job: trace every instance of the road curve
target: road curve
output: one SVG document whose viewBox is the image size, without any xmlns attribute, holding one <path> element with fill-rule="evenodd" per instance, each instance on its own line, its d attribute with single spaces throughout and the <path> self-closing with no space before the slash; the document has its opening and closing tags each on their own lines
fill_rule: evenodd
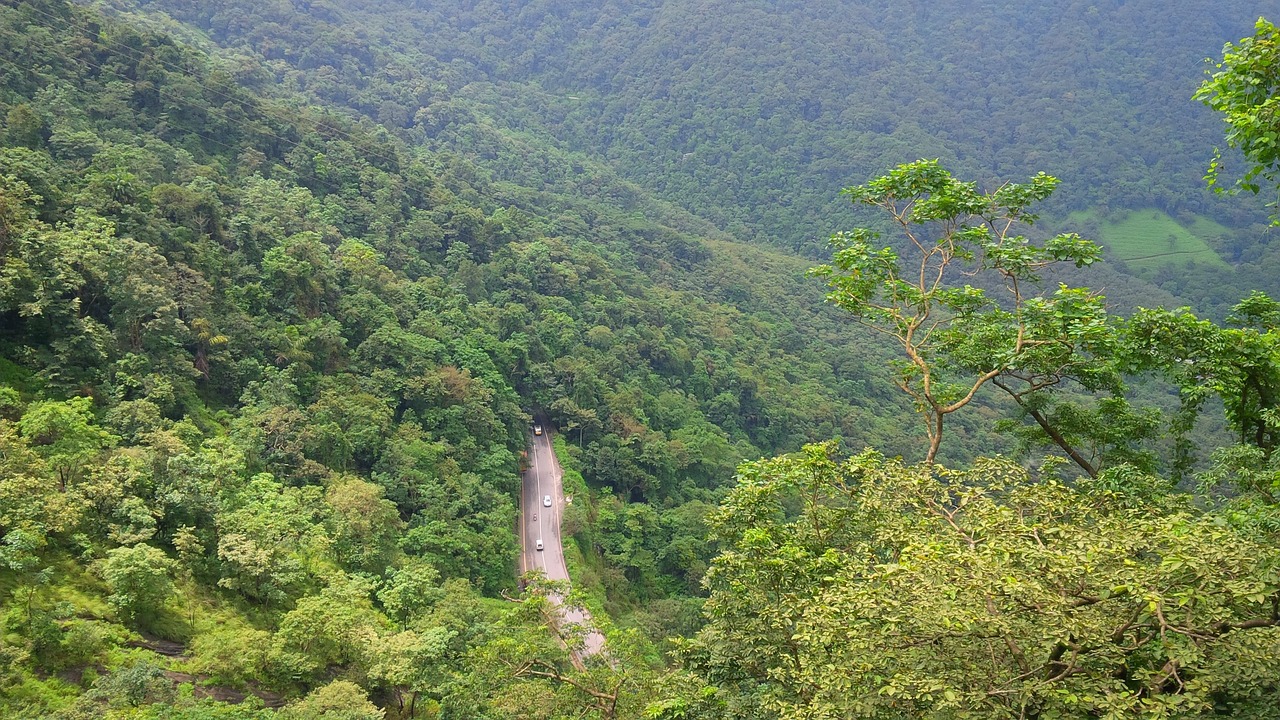
<svg viewBox="0 0 1280 720">
<path fill-rule="evenodd" d="M 564 558 L 561 528 L 565 500 L 562 483 L 562 471 L 553 451 L 549 432 L 542 435 L 531 435 L 528 467 L 523 477 L 520 520 L 522 549 L 520 571 L 542 570 L 550 580 L 570 581 Z M 594 626 L 588 613 L 584 610 L 561 608 L 562 623 L 588 628 L 581 655 L 586 656 L 600 654 L 604 648 L 604 637 Z M 552 499 L 551 507 L 544 506 L 544 499 L 549 494 Z M 539 538 L 544 542 L 544 551 L 536 550 Z"/>
</svg>

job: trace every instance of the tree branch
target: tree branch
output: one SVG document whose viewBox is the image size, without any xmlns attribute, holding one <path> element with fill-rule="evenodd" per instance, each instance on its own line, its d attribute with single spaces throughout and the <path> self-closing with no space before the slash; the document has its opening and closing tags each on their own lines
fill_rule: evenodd
<svg viewBox="0 0 1280 720">
<path fill-rule="evenodd" d="M 1023 399 L 1022 394 L 1016 392 L 997 378 L 993 380 L 993 384 L 1006 392 L 1026 413 L 1032 417 L 1051 440 L 1061 449 L 1083 470 L 1092 478 L 1096 478 L 1099 470 L 1083 456 L 1048 420 L 1039 410 L 1030 405 Z"/>
<path fill-rule="evenodd" d="M 513 675 L 517 677 L 528 676 L 545 678 L 564 683 L 593 698 L 597 701 L 597 709 L 601 711 L 605 718 L 615 718 L 621 689 L 626 682 L 625 678 L 620 679 L 610 692 L 598 690 L 562 673 L 552 665 L 540 659 L 534 659 L 517 668 Z"/>
</svg>

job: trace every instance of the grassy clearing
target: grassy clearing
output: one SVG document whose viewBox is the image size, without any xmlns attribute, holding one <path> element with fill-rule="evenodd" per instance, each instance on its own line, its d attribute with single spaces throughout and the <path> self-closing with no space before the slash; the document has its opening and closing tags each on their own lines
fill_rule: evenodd
<svg viewBox="0 0 1280 720">
<path fill-rule="evenodd" d="M 1073 224 L 1097 223 L 1099 235 L 1096 239 L 1105 247 L 1109 255 L 1123 261 L 1135 270 L 1150 270 L 1168 264 L 1183 265 L 1193 260 L 1197 263 L 1225 269 L 1231 268 L 1207 243 L 1205 239 L 1230 232 L 1225 227 L 1206 218 L 1198 217 L 1188 228 L 1161 211 L 1149 208 L 1130 211 L 1114 219 L 1102 219 L 1093 211 L 1077 211 L 1067 218 Z"/>
</svg>

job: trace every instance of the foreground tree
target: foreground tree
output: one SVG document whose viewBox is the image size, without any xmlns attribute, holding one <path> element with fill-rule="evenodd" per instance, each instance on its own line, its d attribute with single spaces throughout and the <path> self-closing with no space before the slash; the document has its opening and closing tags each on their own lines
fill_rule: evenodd
<svg viewBox="0 0 1280 720">
<path fill-rule="evenodd" d="M 1222 401 L 1228 426 L 1239 444 L 1253 446 L 1269 457 L 1280 443 L 1280 436 L 1273 417 L 1280 399 L 1280 303 L 1259 292 L 1234 306 L 1225 327 L 1198 317 L 1188 308 L 1139 310 L 1127 324 L 1125 356 L 1127 364 L 1135 371 L 1159 371 L 1175 383 L 1180 390 L 1187 426 L 1202 409 L 1206 400 L 1215 395 Z"/>
<path fill-rule="evenodd" d="M 947 416 L 968 405 L 983 386 L 995 381 L 1035 417 L 1053 440 L 1091 476 L 1097 472 L 1036 409 L 1029 396 L 1073 377 L 1092 389 L 1115 379 L 1092 362 L 1092 356 L 1107 354 L 1114 340 L 1100 295 L 1061 286 L 1050 296 L 1036 290 L 1041 271 L 1058 262 L 1069 262 L 1081 268 L 1100 259 L 1100 247 L 1074 234 L 1060 234 L 1038 245 L 1017 232 L 1037 220 L 1030 207 L 1051 194 L 1059 181 L 1042 173 L 1025 184 L 1008 184 L 990 193 L 979 192 L 974 183 L 957 180 L 936 161 L 923 160 L 899 166 L 886 175 L 842 192 L 854 202 L 886 211 L 900 237 L 894 246 L 880 247 L 880 234 L 866 227 L 832 236 L 833 261 L 810 271 L 828 282 L 828 301 L 848 311 L 863 326 L 889 337 L 905 354 L 897 381 L 925 418 L 929 444 L 925 460 L 931 464 L 939 452 Z M 1008 292 L 1001 298 L 989 296 L 986 288 L 1001 286 Z"/>
<path fill-rule="evenodd" d="M 608 655 L 582 653 L 589 627 L 564 620 L 567 608 L 582 608 L 580 599 L 563 581 L 548 580 L 540 571 L 525 575 L 526 591 L 518 598 L 507 596 L 513 602 L 503 612 L 489 641 L 476 649 L 473 674 L 467 681 L 478 705 L 487 705 L 492 717 L 516 719 L 531 718 L 593 718 L 599 720 L 640 717 L 645 700 L 641 690 L 651 687 L 657 674 L 642 649 L 648 647 L 636 631 L 610 633 Z"/>
<path fill-rule="evenodd" d="M 871 452 L 841 461 L 831 445 L 816 445 L 797 455 L 746 464 L 714 527 L 727 548 L 708 573 L 710 622 L 689 650 L 690 663 L 729 696 L 756 698 L 760 707 L 784 718 L 1122 718 L 1257 717 L 1273 712 L 1280 695 L 1273 668 L 1280 657 L 1280 555 L 1271 544 L 1253 542 L 1215 516 L 1201 514 L 1175 497 L 1154 490 L 1157 480 L 1113 471 L 1071 487 L 1051 479 L 1033 481 L 1023 469 L 1000 460 L 982 460 L 965 472 L 891 462 Z"/>
<path fill-rule="evenodd" d="M 1280 32 L 1275 25 L 1263 18 L 1258 18 L 1253 36 L 1225 45 L 1222 59 L 1196 92 L 1195 98 L 1222 115 L 1227 128 L 1225 137 L 1228 147 L 1241 151 L 1248 165 L 1234 186 L 1256 194 L 1262 190 L 1261 180 L 1273 187 L 1280 183 L 1280 74 Z M 1220 187 L 1220 174 L 1224 166 L 1221 151 L 1216 151 L 1206 177 L 1211 187 Z M 1270 205 L 1273 209 L 1273 222 L 1280 223 L 1280 216 L 1274 212 L 1277 203 L 1273 200 Z"/>
</svg>

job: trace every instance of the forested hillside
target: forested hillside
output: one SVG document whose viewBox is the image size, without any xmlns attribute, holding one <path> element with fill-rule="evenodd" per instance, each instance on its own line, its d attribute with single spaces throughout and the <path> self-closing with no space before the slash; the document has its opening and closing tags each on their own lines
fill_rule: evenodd
<svg viewBox="0 0 1280 720">
<path fill-rule="evenodd" d="M 1256 206 L 1207 193 L 1199 176 L 1219 133 L 1214 115 L 1191 102 L 1203 58 L 1248 31 L 1255 8 L 1135 2 L 1013 12 L 1002 3 L 887 7 L 841 3 L 426 4 L 386 0 L 350 3 L 0 1 L 0 715 L 24 718 L 342 718 L 1261 717 L 1280 706 L 1276 464 L 1280 307 L 1268 298 L 1270 257 Z M 565 518 L 575 602 L 589 605 L 607 635 L 608 654 L 582 662 L 576 632 L 555 622 L 560 585 L 515 574 L 520 472 L 532 422 L 547 422 L 576 499 Z M 1115 269 L 1081 230 L 1124 226 L 1127 208 L 1173 213 L 1190 234 L 1216 216 L 1228 230 L 1210 244 L 1221 265 Z M 1221 323 L 1198 317 L 1150 280 L 1183 292 Z"/>
<path fill-rule="evenodd" d="M 982 179 L 1017 177 L 1043 170 L 1064 179 L 1066 207 L 1144 207 L 1225 212 L 1211 204 L 1199 181 L 1216 131 L 1214 116 L 1189 99 L 1199 82 L 1200 63 L 1249 30 L 1258 7 L 1247 3 L 1117 2 L 1040 6 L 962 2 L 887 5 L 873 2 L 739 3 L 672 1 L 629 3 L 463 3 L 426 6 L 394 0 L 309 4 L 304 12 L 284 4 L 143 2 L 207 29 L 218 40 L 253 48 L 268 58 L 302 70 L 331 67 L 327 84 L 306 83 L 317 97 L 358 107 L 392 126 L 449 122 L 445 108 L 456 93 L 513 127 L 541 123 L 567 143 L 603 154 L 645 186 L 727 226 L 736 221 L 784 244 L 811 243 L 839 223 L 832 193 L 852 178 L 922 156 L 938 156 Z M 405 94 L 404 72 L 418 75 L 418 97 Z"/>
<path fill-rule="evenodd" d="M 1204 285 L 1151 277 L 1191 299 L 1225 309 L 1233 299 L 1214 292 L 1226 281 L 1236 296 L 1275 276 L 1256 203 L 1213 199 L 1201 180 L 1219 134 L 1216 117 L 1192 99 L 1207 58 L 1247 31 L 1260 8 L 1256 4 L 1134 1 L 1026 6 L 1010 2 L 884 3 L 855 1 L 734 3 L 675 0 L 635 3 L 450 3 L 427 6 L 395 0 L 307 4 L 150 2 L 138 3 L 197 25 L 221 43 L 257 54 L 270 74 L 326 102 L 349 106 L 387 125 L 418 133 L 433 145 L 467 153 L 523 184 L 582 185 L 581 166 L 550 168 L 543 159 L 503 153 L 486 126 L 527 133 L 545 143 L 596 156 L 645 189 L 710 219 L 740 238 L 799 248 L 816 257 L 831 231 L 856 221 L 834 193 L 850 181 L 920 157 L 937 157 L 971 177 L 990 183 L 1047 171 L 1065 182 L 1048 211 L 1088 210 L 1109 218 L 1129 210 L 1155 210 L 1190 224 L 1200 214 L 1225 222 L 1231 230 L 1203 232 L 1203 239 L 1232 264 L 1243 260 L 1250 280 L 1239 284 L 1200 257 L 1196 274 L 1215 278 Z M 1121 233 L 1115 257 L 1128 257 Z"/>
<path fill-rule="evenodd" d="M 481 599 L 515 587 L 514 490 L 531 411 L 547 412 L 583 453 L 586 478 L 603 494 L 595 533 L 621 599 L 694 594 L 714 547 L 691 539 L 740 460 L 834 435 L 909 451 L 905 422 L 881 421 L 871 408 L 899 402 L 883 384 L 883 351 L 846 335 L 797 260 L 689 235 L 601 202 L 495 182 L 466 160 L 409 146 L 379 127 L 354 123 L 285 95 L 263 100 L 174 40 L 56 2 L 4 6 L 4 185 L 0 343 L 4 389 L 4 589 L 9 615 L 8 707 L 32 714 L 68 705 L 93 673 L 135 666 L 141 683 L 155 667 L 122 650 L 135 630 L 183 642 L 189 670 L 233 686 L 250 684 L 290 695 L 323 684 L 331 665 L 360 664 L 358 683 L 383 698 L 405 684 L 372 674 L 374 647 L 350 634 L 364 631 L 402 662 L 423 652 L 462 658 L 494 637 L 474 623 L 501 617 Z M 319 646 L 303 611 L 350 612 Z M 85 696 L 85 713 L 117 699 L 106 691 Z M 421 644 L 448 635 L 447 646 Z"/>
</svg>

